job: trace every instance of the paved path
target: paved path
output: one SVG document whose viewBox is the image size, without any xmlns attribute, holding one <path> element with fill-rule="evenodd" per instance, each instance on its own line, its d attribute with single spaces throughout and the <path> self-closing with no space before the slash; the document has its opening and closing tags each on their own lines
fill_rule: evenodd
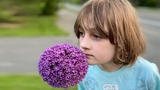
<svg viewBox="0 0 160 90">
<path fill-rule="evenodd" d="M 76 18 L 76 14 L 74 13 L 72 13 L 66 10 L 60 10 L 58 13 L 59 16 L 57 22 L 56 22 L 58 26 L 67 31 L 71 33 L 70 36 L 66 37 L 20 37 L 22 38 L 16 37 L 0 37 L 0 74 L 11 73 L 38 73 L 37 66 L 38 60 L 41 53 L 47 48 L 52 45 L 62 43 L 69 43 L 73 45 L 77 46 L 77 39 L 74 35 L 73 32 L 73 28 L 74 22 Z"/>
<path fill-rule="evenodd" d="M 77 14 L 66 9 L 63 9 L 59 11 L 58 14 L 59 17 L 57 18 L 59 18 L 56 23 L 57 23 L 58 26 L 63 28 L 65 30 L 69 32 L 71 37 L 75 37 L 73 30 L 74 29 L 74 25 L 77 15 Z"/>
</svg>

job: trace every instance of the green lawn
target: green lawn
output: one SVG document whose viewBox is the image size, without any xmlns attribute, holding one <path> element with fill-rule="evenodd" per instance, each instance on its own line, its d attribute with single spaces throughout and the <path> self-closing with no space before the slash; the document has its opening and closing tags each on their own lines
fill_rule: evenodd
<svg viewBox="0 0 160 90">
<path fill-rule="evenodd" d="M 65 31 L 60 28 L 55 24 L 56 16 L 30 16 L 26 17 L 17 17 L 11 18 L 17 22 L 13 23 L 0 23 L 0 36 L 55 36 L 68 35 L 68 32 Z"/>
<path fill-rule="evenodd" d="M 0 75 L 0 90 L 64 90 L 60 88 L 54 88 L 50 86 L 45 82 L 43 81 L 40 75 L 26 75 L 22 74 L 24 75 Z M 70 88 L 66 90 L 77 90 L 77 87 L 73 87 L 75 88 Z"/>
</svg>

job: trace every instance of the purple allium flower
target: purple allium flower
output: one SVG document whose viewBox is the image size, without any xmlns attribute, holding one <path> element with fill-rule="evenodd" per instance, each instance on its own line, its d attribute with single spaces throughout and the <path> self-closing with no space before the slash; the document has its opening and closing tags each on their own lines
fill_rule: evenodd
<svg viewBox="0 0 160 90">
<path fill-rule="evenodd" d="M 52 46 L 45 50 L 40 57 L 38 64 L 38 67 L 39 73 L 42 77 L 44 81 L 48 83 L 50 85 L 57 88 L 63 88 L 72 87 L 76 85 L 80 82 L 82 81 L 82 80 L 85 76 L 87 72 L 88 68 L 88 63 L 84 53 L 81 50 L 74 46 L 72 46 L 68 44 L 58 44 L 53 46 Z"/>
</svg>

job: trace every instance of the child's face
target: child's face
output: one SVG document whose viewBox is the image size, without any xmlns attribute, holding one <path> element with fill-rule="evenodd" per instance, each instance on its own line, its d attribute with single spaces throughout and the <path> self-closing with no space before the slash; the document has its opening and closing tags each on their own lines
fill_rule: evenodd
<svg viewBox="0 0 160 90">
<path fill-rule="evenodd" d="M 105 38 L 103 38 L 99 35 L 98 34 L 89 32 L 89 30 L 81 30 L 80 28 L 79 33 L 80 37 L 79 38 L 80 46 L 81 50 L 85 53 L 88 60 L 88 63 L 91 65 L 99 64 L 97 65 L 106 64 L 113 63 L 113 60 L 112 60 L 115 54 L 115 47 L 114 45 L 110 43 L 109 39 Z"/>
</svg>

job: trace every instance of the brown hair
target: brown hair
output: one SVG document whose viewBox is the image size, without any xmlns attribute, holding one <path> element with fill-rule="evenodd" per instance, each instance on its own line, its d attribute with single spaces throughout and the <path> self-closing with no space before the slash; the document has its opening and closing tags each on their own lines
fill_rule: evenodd
<svg viewBox="0 0 160 90">
<path fill-rule="evenodd" d="M 77 37 L 79 38 L 79 28 L 84 28 L 82 29 L 90 30 L 90 32 L 95 32 L 99 33 L 102 37 L 105 37 L 109 39 L 111 43 L 112 44 L 116 46 L 116 52 L 114 62 L 115 64 L 128 65 L 133 65 L 137 58 L 139 56 L 144 53 L 146 48 L 144 38 L 140 29 L 139 24 L 138 24 L 136 15 L 135 10 L 130 3 L 126 0 L 89 0 L 89 1 L 85 3 L 76 20 L 74 27 L 74 31 Z M 94 30 L 92 29 L 91 31 L 90 26 L 91 23 L 93 27 L 94 25 Z M 84 25 L 84 23 L 87 23 L 87 25 Z"/>
</svg>

